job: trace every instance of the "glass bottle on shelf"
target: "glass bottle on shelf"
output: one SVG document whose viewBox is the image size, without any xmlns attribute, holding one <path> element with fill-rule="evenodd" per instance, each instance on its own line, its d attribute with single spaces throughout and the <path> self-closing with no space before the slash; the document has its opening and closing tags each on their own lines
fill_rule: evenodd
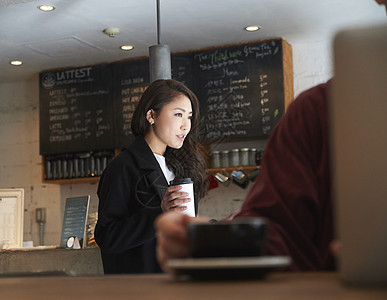
<svg viewBox="0 0 387 300">
<path fill-rule="evenodd" d="M 252 148 L 251 150 L 250 148 L 249 155 L 249 165 L 252 166 L 257 165 L 256 160 L 256 156 L 257 150 L 256 148 Z"/>
<path fill-rule="evenodd" d="M 240 162 L 241 166 L 248 166 L 249 164 L 249 148 L 242 148 L 240 151 Z"/>
<path fill-rule="evenodd" d="M 229 161 L 229 151 L 227 150 L 225 150 L 221 152 L 221 167 L 224 168 L 228 168 L 230 166 Z"/>
<path fill-rule="evenodd" d="M 239 149 L 234 149 L 232 150 L 231 161 L 231 166 L 236 167 L 236 166 L 240 166 L 239 151 Z"/>
<path fill-rule="evenodd" d="M 212 154 L 211 167 L 214 168 L 220 168 L 221 166 L 220 156 L 220 152 L 218 151 L 213 151 Z"/>
</svg>

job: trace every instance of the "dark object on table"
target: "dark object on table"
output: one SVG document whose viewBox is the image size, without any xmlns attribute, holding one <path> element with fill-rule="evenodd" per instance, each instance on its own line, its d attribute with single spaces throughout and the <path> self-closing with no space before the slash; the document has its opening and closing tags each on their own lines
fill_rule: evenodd
<svg viewBox="0 0 387 300">
<path fill-rule="evenodd" d="M 203 223 L 193 223 L 189 225 L 188 229 L 190 241 L 192 249 L 191 257 L 236 257 L 259 256 L 263 255 L 267 232 L 267 224 L 263 218 L 247 218 L 229 221 L 221 221 L 213 224 Z"/>
<path fill-rule="evenodd" d="M 260 256 L 256 257 L 233 257 L 201 258 L 194 258 L 174 259 L 168 260 L 168 266 L 175 271 L 177 276 L 183 278 L 189 277 L 190 279 L 202 281 L 207 280 L 225 280 L 262 279 L 269 273 L 273 271 L 282 270 L 290 264 L 291 260 L 289 256 Z"/>
</svg>

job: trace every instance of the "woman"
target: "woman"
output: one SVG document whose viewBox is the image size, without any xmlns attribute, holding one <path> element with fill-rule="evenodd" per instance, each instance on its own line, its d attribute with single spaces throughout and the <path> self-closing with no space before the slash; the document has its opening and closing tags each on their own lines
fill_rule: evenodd
<svg viewBox="0 0 387 300">
<path fill-rule="evenodd" d="M 175 178 L 182 178 L 189 177 L 194 181 L 195 205 L 206 189 L 205 160 L 196 150 L 196 138 L 198 133 L 199 119 L 199 107 L 197 98 L 186 86 L 176 80 L 157 80 L 151 84 L 143 94 L 133 115 L 131 127 L 136 139 L 130 147 L 122 152 L 111 162 L 102 175 L 98 188 L 99 206 L 98 211 L 99 219 L 95 229 L 95 239 L 101 250 L 104 269 L 104 273 L 150 273 L 161 272 L 155 253 L 156 239 L 153 223 L 157 216 L 163 212 L 184 210 L 188 207 L 180 205 L 194 200 L 188 198 L 186 193 L 179 192 L 181 186 L 172 186 L 168 188 L 168 183 Z"/>
</svg>

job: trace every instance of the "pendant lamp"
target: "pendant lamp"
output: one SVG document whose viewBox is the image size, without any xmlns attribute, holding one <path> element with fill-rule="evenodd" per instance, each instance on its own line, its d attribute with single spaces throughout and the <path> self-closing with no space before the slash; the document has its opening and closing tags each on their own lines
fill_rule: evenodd
<svg viewBox="0 0 387 300">
<path fill-rule="evenodd" d="M 149 46 L 149 55 L 150 77 L 150 83 L 158 79 L 171 79 L 171 62 L 170 47 L 167 45 L 160 44 L 160 0 L 156 0 L 157 10 L 157 45 Z"/>
</svg>

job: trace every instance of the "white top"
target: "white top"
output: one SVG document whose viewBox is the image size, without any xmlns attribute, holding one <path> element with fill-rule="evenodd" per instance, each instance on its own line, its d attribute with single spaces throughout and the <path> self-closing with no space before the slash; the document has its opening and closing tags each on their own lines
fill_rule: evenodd
<svg viewBox="0 0 387 300">
<path fill-rule="evenodd" d="M 155 153 L 153 153 L 158 162 L 163 173 L 165 177 L 168 184 L 172 181 L 175 177 L 174 173 L 168 168 L 166 164 L 165 157 L 157 154 Z"/>
</svg>

